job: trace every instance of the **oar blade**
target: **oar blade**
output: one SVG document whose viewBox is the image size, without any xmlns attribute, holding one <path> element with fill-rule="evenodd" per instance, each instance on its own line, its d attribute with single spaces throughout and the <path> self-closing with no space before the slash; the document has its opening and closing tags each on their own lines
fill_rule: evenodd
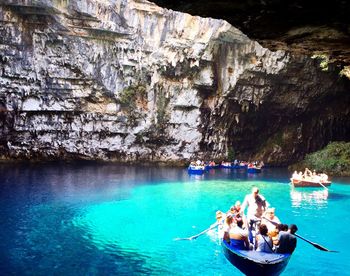
<svg viewBox="0 0 350 276">
<path fill-rule="evenodd" d="M 330 250 L 318 244 L 308 240 L 301 236 L 295 233 L 294 234 L 295 236 L 309 243 L 315 247 L 316 248 L 323 251 L 330 252 L 338 253 L 339 251 Z"/>
<path fill-rule="evenodd" d="M 330 251 L 330 250 L 316 243 L 312 243 L 313 246 L 323 251 L 331 252 Z"/>
<path fill-rule="evenodd" d="M 172 239 L 175 241 L 186 240 L 190 240 L 194 239 L 191 237 L 181 238 L 177 237 L 177 238 Z"/>
</svg>

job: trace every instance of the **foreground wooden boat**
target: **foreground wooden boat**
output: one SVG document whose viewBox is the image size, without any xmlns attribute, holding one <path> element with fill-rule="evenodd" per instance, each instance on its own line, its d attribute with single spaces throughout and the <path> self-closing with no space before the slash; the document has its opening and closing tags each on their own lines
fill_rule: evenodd
<svg viewBox="0 0 350 276">
<path fill-rule="evenodd" d="M 301 179 L 303 180 L 291 178 L 291 182 L 294 187 L 317 187 L 330 186 L 331 184 L 331 182 L 329 181 L 319 181 L 321 182 L 316 181 Z"/>
<path fill-rule="evenodd" d="M 222 241 L 222 246 L 223 252 L 228 261 L 246 275 L 257 275 L 262 276 L 264 275 L 269 276 L 278 275 L 282 273 L 286 267 L 290 259 L 291 254 L 285 254 L 269 253 L 236 249 L 231 247 L 226 241 Z"/>
</svg>

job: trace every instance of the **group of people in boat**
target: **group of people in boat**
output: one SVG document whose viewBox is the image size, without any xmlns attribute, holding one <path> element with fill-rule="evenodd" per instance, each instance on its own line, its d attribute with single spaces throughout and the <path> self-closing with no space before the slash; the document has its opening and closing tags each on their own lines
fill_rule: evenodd
<svg viewBox="0 0 350 276">
<path fill-rule="evenodd" d="M 226 161 L 222 161 L 221 164 L 223 166 L 229 167 L 230 166 L 241 166 L 243 167 L 248 165 L 248 162 L 240 160 L 235 159 L 233 162 Z"/>
<path fill-rule="evenodd" d="M 281 223 L 279 219 L 275 214 L 275 208 L 270 207 L 270 205 L 260 193 L 258 187 L 253 187 L 251 194 L 246 195 L 242 204 L 239 200 L 232 206 L 228 212 L 216 211 L 216 217 L 219 228 L 219 233 L 224 240 L 233 248 L 244 250 L 253 250 L 271 253 L 292 253 L 296 247 L 296 238 L 293 234 L 297 231 L 297 227 L 294 223 L 289 226 Z M 245 209 L 247 209 L 247 215 L 244 214 Z"/>
<path fill-rule="evenodd" d="M 206 165 L 204 161 L 200 160 L 196 160 L 198 161 L 191 161 L 190 166 L 191 167 L 197 169 L 204 170 Z"/>
<path fill-rule="evenodd" d="M 227 161 L 223 161 L 221 162 L 221 166 L 226 167 L 236 166 L 247 167 L 263 167 L 264 165 L 263 161 L 256 161 L 250 162 L 238 160 L 237 159 L 232 162 Z M 219 164 L 212 160 L 205 162 L 201 160 L 196 160 L 198 161 L 192 161 L 190 162 L 190 166 L 195 167 L 203 167 L 207 166 L 214 167 L 219 165 Z"/>
<path fill-rule="evenodd" d="M 307 168 L 306 167 L 304 173 L 300 171 L 301 172 L 294 171 L 293 176 L 292 174 L 292 179 L 296 180 L 314 182 L 319 182 L 323 183 L 328 181 L 328 175 L 324 173 L 320 173 L 318 174 L 314 169 L 313 172 L 309 169 Z"/>
</svg>

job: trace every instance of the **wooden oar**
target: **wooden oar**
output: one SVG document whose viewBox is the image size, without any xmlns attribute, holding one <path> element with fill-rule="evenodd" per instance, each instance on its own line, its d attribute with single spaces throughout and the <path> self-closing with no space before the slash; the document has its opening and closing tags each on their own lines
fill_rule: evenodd
<svg viewBox="0 0 350 276">
<path fill-rule="evenodd" d="M 197 238 L 202 235 L 218 226 L 218 222 L 215 223 L 208 228 L 204 230 L 198 234 L 190 237 L 184 238 L 175 238 L 174 240 L 178 241 L 179 240 L 192 240 Z"/>
<path fill-rule="evenodd" d="M 340 251 L 336 251 L 330 250 L 316 243 L 310 241 L 295 233 L 292 235 L 294 235 L 299 238 L 309 243 L 318 249 L 323 251 L 332 252 L 338 252 Z M 263 216 L 263 218 L 275 225 L 279 224 Z"/>
<path fill-rule="evenodd" d="M 310 241 L 295 233 L 294 234 L 295 236 L 309 243 L 318 249 L 324 251 L 330 252 L 334 252 L 338 253 L 339 251 L 330 250 L 316 243 Z"/>
<path fill-rule="evenodd" d="M 318 183 L 327 190 L 328 190 L 328 188 L 320 182 Z"/>
</svg>

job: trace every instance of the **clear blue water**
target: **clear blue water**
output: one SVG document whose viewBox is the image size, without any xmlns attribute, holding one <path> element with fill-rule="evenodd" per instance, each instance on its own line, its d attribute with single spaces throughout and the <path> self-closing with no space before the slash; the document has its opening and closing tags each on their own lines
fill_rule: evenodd
<svg viewBox="0 0 350 276">
<path fill-rule="evenodd" d="M 348 243 L 350 221 L 348 208 L 350 204 L 350 178 L 334 179 L 327 195 L 322 188 L 303 188 L 293 189 L 289 184 L 289 174 L 286 170 L 266 169 L 259 176 L 228 170 L 213 170 L 203 176 L 188 176 L 186 169 L 175 168 L 142 167 L 87 163 L 89 164 L 0 164 L 0 275 L 206 275 L 240 275 L 239 271 L 224 258 L 214 232 L 210 232 L 192 241 L 173 241 L 177 237 L 186 237 L 194 235 L 209 227 L 215 220 L 215 210 L 226 210 L 237 200 L 242 200 L 254 184 L 258 186 L 261 192 L 276 209 L 276 213 L 283 222 L 298 224 L 298 233 L 308 239 L 341 253 L 326 253 L 299 239 L 297 248 L 284 274 L 289 275 L 350 275 Z"/>
</svg>

